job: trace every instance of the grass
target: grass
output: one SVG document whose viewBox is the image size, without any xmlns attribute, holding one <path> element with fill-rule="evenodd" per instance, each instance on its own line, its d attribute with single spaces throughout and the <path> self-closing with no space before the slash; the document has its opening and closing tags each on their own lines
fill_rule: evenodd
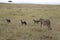
<svg viewBox="0 0 60 40">
<path fill-rule="evenodd" d="M 60 5 L 41 5 L 35 4 L 37 5 L 33 4 L 35 5 L 31 4 L 0 4 L 0 40 L 60 40 Z M 50 19 L 51 20 L 51 24 L 52 30 L 47 30 L 49 29 L 45 26 L 44 25 L 41 29 L 40 24 L 34 24 L 32 20 L 35 19 L 40 19 L 38 18 Z M 29 25 L 22 25 L 20 22 L 21 19 L 26 20 L 28 24 Z M 5 18 L 11 19 L 11 23 L 7 23 L 5 19 L 7 19 Z"/>
</svg>

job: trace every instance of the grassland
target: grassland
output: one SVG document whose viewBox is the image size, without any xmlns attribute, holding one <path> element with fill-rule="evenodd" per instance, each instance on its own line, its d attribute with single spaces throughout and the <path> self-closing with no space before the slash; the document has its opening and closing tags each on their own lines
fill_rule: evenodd
<svg viewBox="0 0 60 40">
<path fill-rule="evenodd" d="M 60 40 L 60 5 L 46 5 L 32 4 L 0 4 L 0 40 Z M 50 19 L 51 20 L 51 24 L 52 30 L 47 30 L 49 29 L 45 26 L 44 25 L 41 29 L 40 24 L 34 24 L 32 20 L 35 19 L 40 19 L 38 18 Z M 26 20 L 28 24 L 26 25 L 22 25 L 20 22 L 21 19 Z M 11 19 L 11 23 L 7 23 L 6 20 L 6 18 Z"/>
</svg>

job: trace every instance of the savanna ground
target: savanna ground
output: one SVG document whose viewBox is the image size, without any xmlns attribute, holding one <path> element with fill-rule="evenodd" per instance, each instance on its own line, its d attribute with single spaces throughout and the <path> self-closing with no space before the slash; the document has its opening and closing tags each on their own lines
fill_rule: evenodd
<svg viewBox="0 0 60 40">
<path fill-rule="evenodd" d="M 60 40 L 60 5 L 41 5 L 35 4 L 37 5 L 33 4 L 35 5 L 31 4 L 33 5 L 29 4 L 0 4 L 0 40 Z M 39 18 L 48 19 L 52 22 L 51 23 L 52 30 L 48 30 L 47 26 L 43 26 L 41 29 L 40 24 L 34 24 L 32 20 L 35 19 L 41 19 Z M 20 22 L 21 19 L 26 20 L 28 24 L 26 25 L 22 25 Z M 6 18 L 11 19 L 11 23 L 9 23 L 5 20 L 8 19 Z"/>
</svg>

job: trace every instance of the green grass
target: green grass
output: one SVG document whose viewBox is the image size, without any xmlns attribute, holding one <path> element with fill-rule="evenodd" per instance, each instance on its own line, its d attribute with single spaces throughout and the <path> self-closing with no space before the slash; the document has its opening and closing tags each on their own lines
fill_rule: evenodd
<svg viewBox="0 0 60 40">
<path fill-rule="evenodd" d="M 0 40 L 60 40 L 60 5 L 39 5 L 37 4 L 38 5 L 33 4 L 35 5 L 31 4 L 0 4 Z M 51 24 L 52 30 L 47 30 L 49 29 L 45 26 L 44 25 L 41 29 L 40 24 L 34 24 L 32 20 L 35 19 L 41 19 L 39 18 L 50 19 L 51 20 Z M 27 21 L 28 25 L 21 25 L 20 20 L 22 19 Z M 11 23 L 7 23 L 5 19 L 7 19 L 5 18 L 11 19 Z"/>
</svg>

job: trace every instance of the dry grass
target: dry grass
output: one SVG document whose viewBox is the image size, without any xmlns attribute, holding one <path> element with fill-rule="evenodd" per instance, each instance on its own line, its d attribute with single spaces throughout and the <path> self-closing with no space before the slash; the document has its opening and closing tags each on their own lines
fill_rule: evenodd
<svg viewBox="0 0 60 40">
<path fill-rule="evenodd" d="M 51 5 L 33 5 L 29 4 L 31 5 L 25 4 L 0 4 L 0 40 L 60 40 L 60 6 L 58 5 L 53 5 L 55 6 Z M 51 20 L 51 24 L 52 30 L 47 30 L 49 29 L 45 26 L 44 25 L 42 29 L 40 26 L 40 24 L 34 24 L 32 20 L 35 19 L 40 19 L 38 18 L 50 19 Z M 28 24 L 29 25 L 21 25 L 20 21 L 21 19 L 26 20 Z M 7 23 L 5 19 L 7 18 L 11 19 L 11 23 Z"/>
</svg>

